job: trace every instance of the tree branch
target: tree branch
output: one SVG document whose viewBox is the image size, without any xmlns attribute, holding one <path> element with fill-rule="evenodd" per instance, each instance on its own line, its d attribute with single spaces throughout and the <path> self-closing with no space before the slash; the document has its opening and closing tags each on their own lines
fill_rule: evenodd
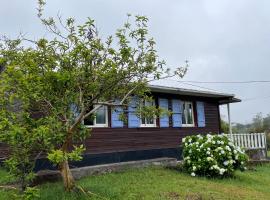
<svg viewBox="0 0 270 200">
<path fill-rule="evenodd" d="M 45 99 L 44 98 L 45 103 L 49 106 L 51 111 L 52 111 L 52 113 L 55 108 L 54 107 L 50 102 L 51 101 L 49 101 Z M 67 120 L 68 119 L 64 116 L 63 115 L 64 119 L 59 116 L 59 115 L 54 113 L 58 118 L 59 119 L 63 122 L 66 122 Z"/>
<path fill-rule="evenodd" d="M 82 109 L 84 109 L 83 96 L 82 88 L 79 86 L 79 101 L 81 105 Z"/>
<path fill-rule="evenodd" d="M 85 114 L 82 120 L 83 120 L 92 114 L 96 111 L 101 107 L 104 105 L 111 106 L 122 106 L 126 104 L 119 103 L 121 104 L 117 103 L 114 103 L 114 100 L 111 100 L 106 102 L 99 102 L 94 104 L 98 106 L 96 106 L 89 112 Z"/>
<path fill-rule="evenodd" d="M 123 104 L 126 99 L 127 99 L 130 94 L 131 96 L 131 93 L 139 86 L 137 85 L 127 93 L 123 98 L 120 103 Z"/>
<path fill-rule="evenodd" d="M 78 124 L 81 123 L 81 122 L 84 118 L 84 114 L 86 111 L 84 108 L 76 119 L 72 126 L 67 130 L 69 131 L 67 132 L 72 133 Z"/>
<path fill-rule="evenodd" d="M 7 186 L 9 185 L 4 186 L 0 185 L 0 189 L 14 190 L 18 190 L 18 188 L 11 186 Z"/>
</svg>

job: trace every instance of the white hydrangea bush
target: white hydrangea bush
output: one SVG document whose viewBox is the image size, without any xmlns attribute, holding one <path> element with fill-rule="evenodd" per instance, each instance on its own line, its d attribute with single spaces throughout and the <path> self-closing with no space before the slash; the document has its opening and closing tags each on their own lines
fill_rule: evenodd
<svg viewBox="0 0 270 200">
<path fill-rule="evenodd" d="M 188 136 L 182 139 L 183 154 L 184 164 L 184 168 L 193 176 L 198 176 L 220 177 L 232 175 L 234 171 L 238 169 L 243 171 L 247 168 L 245 166 L 249 158 L 241 148 L 237 147 L 224 135 L 212 135 L 208 134 L 206 135 L 198 135 Z"/>
</svg>

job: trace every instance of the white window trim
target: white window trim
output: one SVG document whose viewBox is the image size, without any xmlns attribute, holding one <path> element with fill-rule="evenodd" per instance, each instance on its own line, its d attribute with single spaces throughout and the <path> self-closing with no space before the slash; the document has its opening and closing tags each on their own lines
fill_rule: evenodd
<svg viewBox="0 0 270 200">
<path fill-rule="evenodd" d="M 184 124 L 182 121 L 182 127 L 195 127 L 194 118 L 194 109 L 193 102 L 191 101 L 183 101 L 183 104 L 188 104 L 186 105 L 191 104 L 192 110 L 192 124 Z M 185 115 L 184 110 L 182 105 L 182 115 Z"/>
<path fill-rule="evenodd" d="M 154 123 L 152 124 L 142 124 L 142 120 L 141 119 L 140 127 L 156 127 L 156 117 L 154 117 L 153 121 L 154 119 Z"/>
<path fill-rule="evenodd" d="M 156 116 L 153 116 L 153 122 L 155 123 L 151 124 L 143 124 L 142 121 L 142 117 L 140 117 L 140 127 L 144 128 L 147 127 L 157 127 L 156 122 Z M 153 105 L 155 105 L 155 102 L 153 102 Z"/>
<path fill-rule="evenodd" d="M 105 122 L 107 123 L 103 124 L 96 124 L 96 115 L 94 119 L 93 120 L 93 124 L 95 125 L 84 125 L 88 128 L 95 128 L 104 127 L 108 127 L 108 106 L 105 106 Z M 99 106 L 97 105 L 93 106 L 95 107 Z"/>
<path fill-rule="evenodd" d="M 182 124 L 182 127 L 195 127 L 194 123 L 192 124 Z"/>
</svg>

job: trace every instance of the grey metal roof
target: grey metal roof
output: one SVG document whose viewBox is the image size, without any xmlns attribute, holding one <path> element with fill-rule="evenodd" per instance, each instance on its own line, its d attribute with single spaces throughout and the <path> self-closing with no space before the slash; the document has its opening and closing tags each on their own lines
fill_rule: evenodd
<svg viewBox="0 0 270 200">
<path fill-rule="evenodd" d="M 173 87 L 156 85 L 149 85 L 150 90 L 153 92 L 157 92 L 173 94 L 185 95 L 192 96 L 205 97 L 214 98 L 218 100 L 219 104 L 224 104 L 228 103 L 241 102 L 241 100 L 237 98 L 236 99 L 234 94 L 232 94 L 222 93 L 210 91 L 206 91 L 200 90 L 190 89 L 177 87 Z"/>
</svg>

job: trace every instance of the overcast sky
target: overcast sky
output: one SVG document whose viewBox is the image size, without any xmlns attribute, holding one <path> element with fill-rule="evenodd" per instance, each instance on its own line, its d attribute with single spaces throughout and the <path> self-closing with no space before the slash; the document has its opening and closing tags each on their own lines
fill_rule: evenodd
<svg viewBox="0 0 270 200">
<path fill-rule="evenodd" d="M 114 33 L 116 29 L 120 27 L 126 19 L 126 13 L 145 15 L 150 19 L 149 28 L 151 35 L 155 38 L 160 57 L 166 60 L 167 64 L 172 67 L 182 66 L 185 60 L 189 60 L 190 64 L 189 70 L 183 80 L 208 81 L 235 81 L 258 80 L 270 80 L 270 0 L 262 0 L 172 0 L 168 1 L 162 0 L 90 0 L 48 0 L 45 9 L 46 16 L 54 16 L 59 12 L 65 17 L 74 16 L 79 23 L 83 22 L 89 17 L 95 19 L 100 33 L 104 38 L 108 35 Z M 250 122 L 253 116 L 260 111 L 264 114 L 270 113 L 270 83 L 257 83 L 255 84 L 195 84 L 227 93 L 233 93 L 244 101 L 243 102 L 231 105 L 232 122 Z M 36 38 L 48 35 L 36 17 L 36 0 L 0 0 L 0 34 L 5 34 L 11 37 L 17 36 L 19 32 L 27 33 L 28 37 Z M 187 85 L 168 80 L 165 84 L 181 87 L 189 87 Z M 222 114 L 226 113 L 224 108 L 221 108 Z M 245 101 L 250 98 L 254 100 Z"/>
</svg>

